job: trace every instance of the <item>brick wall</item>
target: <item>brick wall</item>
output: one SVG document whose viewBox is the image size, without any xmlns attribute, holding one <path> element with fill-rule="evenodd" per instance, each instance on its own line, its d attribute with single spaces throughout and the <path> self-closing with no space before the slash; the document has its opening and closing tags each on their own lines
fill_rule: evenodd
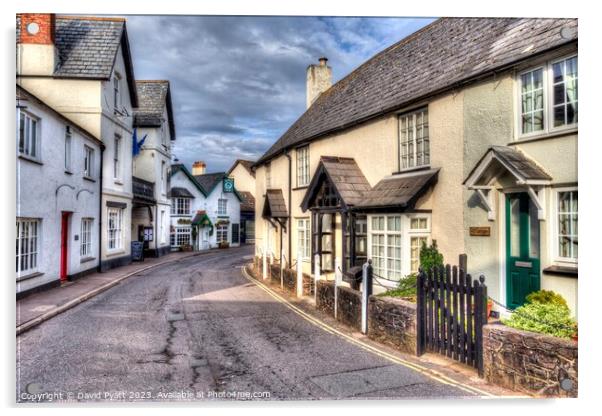
<svg viewBox="0 0 602 416">
<path fill-rule="evenodd" d="M 368 337 L 382 343 L 387 344 L 405 352 L 416 354 L 417 341 L 416 322 L 417 313 L 416 304 L 410 302 L 405 300 L 395 298 L 370 296 L 368 306 Z"/>
<path fill-rule="evenodd" d="M 548 396 L 577 397 L 578 361 L 578 345 L 575 341 L 553 337 L 548 335 L 524 331 L 498 324 L 484 326 L 483 333 L 484 365 L 484 376 L 488 382 L 517 391 Z M 570 387 L 569 391 L 562 389 L 561 384 L 562 380 L 565 387 Z"/>
<path fill-rule="evenodd" d="M 347 287 L 340 286 L 338 287 L 337 320 L 358 330 L 361 330 L 361 292 L 352 289 Z"/>
<path fill-rule="evenodd" d="M 22 13 L 21 18 L 20 43 L 51 45 L 54 43 L 54 36 L 55 14 L 36 14 Z M 39 31 L 35 34 L 31 34 L 26 30 L 29 23 L 36 23 L 39 27 Z"/>
<path fill-rule="evenodd" d="M 334 315 L 334 281 L 330 281 L 320 280 L 317 285 L 316 308 L 330 315 Z"/>
</svg>

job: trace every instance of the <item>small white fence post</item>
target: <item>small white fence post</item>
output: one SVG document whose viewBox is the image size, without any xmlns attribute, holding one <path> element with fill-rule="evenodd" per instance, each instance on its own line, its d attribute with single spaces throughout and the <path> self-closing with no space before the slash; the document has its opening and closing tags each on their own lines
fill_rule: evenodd
<svg viewBox="0 0 602 416">
<path fill-rule="evenodd" d="M 320 256 L 321 255 L 317 254 L 314 257 L 314 301 L 318 302 L 317 301 L 317 286 L 318 282 L 320 279 Z"/>
<path fill-rule="evenodd" d="M 335 258 L 335 270 L 334 293 L 334 315 L 335 319 L 337 319 L 338 313 L 338 286 L 341 280 L 342 280 L 341 259 L 339 258 Z"/>
<path fill-rule="evenodd" d="M 266 252 L 264 249 L 262 252 L 262 274 L 263 280 L 266 280 L 267 278 L 267 259 Z"/>
<path fill-rule="evenodd" d="M 286 260 L 286 258 L 284 254 L 281 249 L 280 262 L 280 285 L 282 290 L 283 288 L 283 283 L 284 267 L 284 263 Z"/>
<path fill-rule="evenodd" d="M 302 263 L 302 253 L 299 251 L 297 255 L 296 274 L 296 278 L 297 282 L 296 287 L 296 294 L 298 298 L 301 298 L 303 294 L 303 284 Z"/>
</svg>

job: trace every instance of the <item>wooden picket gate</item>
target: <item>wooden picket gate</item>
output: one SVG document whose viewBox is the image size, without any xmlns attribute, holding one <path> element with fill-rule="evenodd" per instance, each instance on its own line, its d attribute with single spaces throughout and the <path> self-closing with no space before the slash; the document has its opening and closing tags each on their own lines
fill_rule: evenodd
<svg viewBox="0 0 602 416">
<path fill-rule="evenodd" d="M 482 329 L 487 320 L 487 289 L 484 283 L 484 277 L 473 281 L 470 275 L 456 266 L 447 266 L 436 267 L 429 271 L 419 273 L 417 285 L 417 307 L 418 315 L 417 324 L 418 340 L 417 351 L 420 356 L 426 351 L 438 353 L 476 368 L 482 377 L 483 373 Z"/>
</svg>

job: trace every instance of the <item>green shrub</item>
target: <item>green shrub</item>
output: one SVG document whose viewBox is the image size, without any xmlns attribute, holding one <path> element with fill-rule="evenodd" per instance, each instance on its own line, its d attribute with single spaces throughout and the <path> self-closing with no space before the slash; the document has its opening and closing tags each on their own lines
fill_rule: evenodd
<svg viewBox="0 0 602 416">
<path fill-rule="evenodd" d="M 547 334 L 558 337 L 565 338 L 570 338 L 576 333 L 576 323 L 570 316 L 569 308 L 563 305 L 552 303 L 545 303 L 535 302 L 533 303 L 528 303 L 516 309 L 509 319 L 503 319 L 502 322 L 507 325 L 518 329 Z"/>
<path fill-rule="evenodd" d="M 526 301 L 529 303 L 533 303 L 554 304 L 563 306 L 568 307 L 566 300 L 559 294 L 552 291 L 544 290 L 538 290 L 540 291 L 533 292 L 526 297 Z"/>
<path fill-rule="evenodd" d="M 437 266 L 438 267 L 443 265 L 443 255 L 439 252 L 435 241 L 428 247 L 424 241 L 420 251 L 420 266 L 424 272 L 430 271 L 433 267 Z"/>
</svg>

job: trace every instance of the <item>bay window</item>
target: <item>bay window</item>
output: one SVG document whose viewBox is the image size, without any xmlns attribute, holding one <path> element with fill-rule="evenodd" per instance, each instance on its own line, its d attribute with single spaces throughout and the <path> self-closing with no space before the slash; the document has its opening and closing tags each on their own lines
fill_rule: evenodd
<svg viewBox="0 0 602 416">
<path fill-rule="evenodd" d="M 576 126 L 578 121 L 578 59 L 576 55 L 566 58 L 547 62 L 539 67 L 522 72 L 518 77 L 519 93 L 518 113 L 519 117 L 518 127 L 520 136 L 529 136 L 547 133 L 559 129 Z"/>
<path fill-rule="evenodd" d="M 36 272 L 38 265 L 38 256 L 40 249 L 39 235 L 41 226 L 41 222 L 37 219 L 21 218 L 17 218 L 16 223 L 16 271 L 18 277 L 22 275 Z"/>
<path fill-rule="evenodd" d="M 176 226 L 173 233 L 171 235 L 171 245 L 175 247 L 179 247 L 184 246 L 191 245 L 191 226 Z"/>
<path fill-rule="evenodd" d="M 425 108 L 411 113 L 399 116 L 399 168 L 401 170 L 424 166 L 428 166 L 430 163 L 429 123 L 428 122 L 428 109 Z"/>
</svg>

